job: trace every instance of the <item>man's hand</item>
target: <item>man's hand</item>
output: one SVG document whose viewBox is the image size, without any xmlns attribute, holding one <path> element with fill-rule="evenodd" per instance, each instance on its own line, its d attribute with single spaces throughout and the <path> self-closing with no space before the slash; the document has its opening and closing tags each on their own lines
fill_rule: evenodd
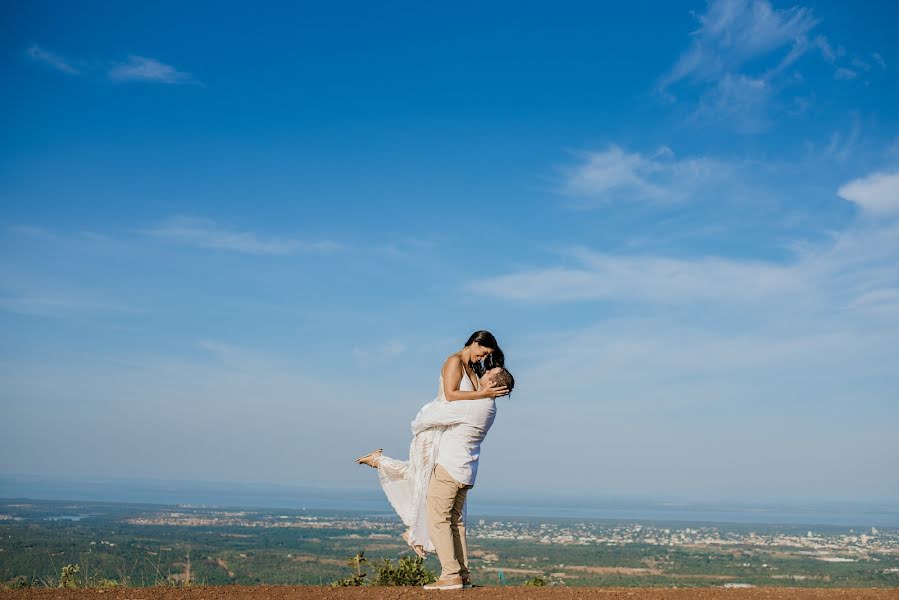
<svg viewBox="0 0 899 600">
<path fill-rule="evenodd" d="M 488 388 L 480 390 L 479 393 L 486 397 L 494 398 L 504 396 L 509 394 L 508 388 L 504 386 L 496 386 L 495 384 L 491 384 Z"/>
</svg>

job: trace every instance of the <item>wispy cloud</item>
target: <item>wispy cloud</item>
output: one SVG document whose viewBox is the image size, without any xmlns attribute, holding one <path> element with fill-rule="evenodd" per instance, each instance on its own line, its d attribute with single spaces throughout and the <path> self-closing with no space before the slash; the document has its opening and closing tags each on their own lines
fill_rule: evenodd
<svg viewBox="0 0 899 600">
<path fill-rule="evenodd" d="M 828 450 L 839 431 L 852 429 L 849 423 L 877 432 L 875 445 L 889 457 L 878 468 L 899 457 L 899 444 L 879 424 L 887 414 L 895 421 L 893 397 L 899 366 L 899 225 L 886 219 L 862 219 L 822 242 L 795 248 L 789 260 L 746 260 L 723 256 L 684 256 L 616 254 L 572 247 L 555 266 L 522 270 L 470 282 L 468 291 L 488 297 L 497 312 L 507 304 L 527 311 L 529 322 L 553 322 L 554 329 L 530 333 L 506 354 L 516 356 L 516 375 L 524 384 L 525 402 L 516 406 L 521 426 L 534 418 L 543 418 L 548 429 L 565 428 L 565 419 L 546 412 L 544 398 L 560 398 L 591 423 L 606 423 L 601 443 L 608 451 L 629 443 L 624 435 L 611 441 L 616 429 L 648 428 L 654 431 L 640 440 L 667 438 L 679 456 L 671 462 L 699 463 L 727 477 L 726 465 L 742 460 L 735 454 L 720 462 L 705 456 L 701 447 L 690 450 L 680 442 L 698 435 L 707 448 L 718 425 L 728 432 L 725 437 L 749 444 L 759 435 L 777 437 L 794 434 L 802 438 L 801 447 L 834 454 L 848 474 L 854 467 L 846 454 L 860 458 L 868 451 L 857 451 L 867 435 L 839 441 L 839 450 Z M 788 447 L 777 452 L 793 464 L 787 469 L 771 457 L 786 485 L 795 485 L 795 469 L 801 464 L 824 486 L 827 473 Z M 664 432 L 678 422 L 676 435 Z M 567 438 L 552 443 L 566 445 Z"/>
<path fill-rule="evenodd" d="M 811 35 L 819 22 L 810 8 L 799 6 L 776 10 L 768 0 L 710 0 L 706 12 L 696 16 L 700 27 L 693 32 L 690 44 L 670 69 L 660 77 L 656 88 L 665 97 L 673 101 L 676 88 L 698 90 L 698 106 L 691 114 L 690 121 L 694 126 L 722 125 L 741 133 L 759 133 L 773 125 L 772 113 L 780 111 L 795 115 L 802 114 L 805 110 L 795 111 L 796 104 L 805 105 L 810 101 L 808 96 L 790 99 L 778 106 L 773 99 L 803 81 L 793 66 L 811 51 L 833 66 L 835 79 L 849 81 L 857 78 L 859 70 L 870 71 L 871 63 L 854 54 L 851 60 L 842 46 L 834 47 L 825 35 Z M 880 54 L 872 53 L 870 60 L 883 64 Z"/>
<path fill-rule="evenodd" d="M 154 228 L 140 230 L 140 233 L 173 242 L 202 248 L 222 250 L 259 255 L 289 255 L 301 252 L 328 252 L 338 249 L 339 245 L 331 241 L 310 242 L 294 238 L 261 237 L 254 232 L 246 231 L 237 231 L 221 225 L 209 219 L 178 216 Z"/>
<path fill-rule="evenodd" d="M 601 253 L 580 247 L 572 248 L 564 253 L 566 264 L 545 268 L 531 269 L 474 281 L 468 286 L 473 292 L 507 300 L 541 303 L 558 303 L 589 300 L 637 302 L 653 305 L 692 305 L 705 302 L 738 306 L 763 300 L 777 306 L 819 303 L 836 312 L 850 306 L 865 294 L 899 287 L 899 224 L 885 218 L 899 214 L 899 172 L 876 172 L 849 182 L 837 189 L 837 195 L 858 205 L 865 214 L 878 219 L 857 222 L 819 244 L 794 247 L 792 259 L 777 262 L 740 260 L 728 257 L 704 256 L 683 258 L 651 255 L 628 255 Z"/>
<path fill-rule="evenodd" d="M 75 75 L 80 74 L 80 70 L 72 65 L 68 60 L 37 45 L 33 45 L 28 48 L 26 52 L 28 56 L 36 61 L 40 62 L 66 74 Z"/>
<path fill-rule="evenodd" d="M 108 70 L 108 77 L 113 80 L 127 82 L 139 81 L 155 83 L 172 84 L 201 84 L 191 74 L 180 71 L 174 67 L 154 59 L 135 55 L 131 55 L 126 62 L 115 64 Z"/>
<path fill-rule="evenodd" d="M 771 83 L 766 77 L 756 78 L 743 75 L 728 74 L 702 95 L 698 107 L 691 116 L 691 121 L 698 126 L 705 126 L 709 124 L 726 124 L 739 133 L 757 133 L 765 130 L 769 127 L 771 120 L 768 114 L 768 107 L 774 91 Z"/>
<path fill-rule="evenodd" d="M 713 257 L 693 259 L 680 259 L 661 256 L 622 256 L 599 253 L 583 248 L 576 248 L 566 252 L 566 257 L 581 264 L 576 267 L 556 267 L 526 271 L 476 281 L 469 286 L 472 291 L 490 296 L 521 301 L 544 303 L 560 303 L 583 300 L 636 301 L 662 305 L 705 300 L 716 301 L 728 298 L 749 302 L 788 291 L 797 292 L 801 287 L 791 268 L 761 262 L 732 260 Z"/>
<path fill-rule="evenodd" d="M 834 78 L 841 80 L 849 80 L 857 78 L 857 73 L 851 69 L 843 67 L 838 67 L 834 73 Z"/>
<path fill-rule="evenodd" d="M 659 85 L 663 91 L 679 81 L 686 79 L 702 81 L 717 80 L 740 69 L 751 60 L 789 48 L 783 59 L 791 63 L 809 48 L 807 35 L 817 23 L 810 9 L 802 7 L 794 7 L 784 10 L 775 10 L 767 0 L 717 0 L 709 3 L 707 12 L 697 16 L 701 27 L 694 32 L 691 44 L 674 65 L 661 79 Z"/>
<path fill-rule="evenodd" d="M 203 86 L 192 74 L 182 71 L 171 65 L 152 58 L 136 55 L 129 55 L 125 61 L 74 61 L 49 51 L 34 43 L 26 51 L 27 56 L 36 61 L 49 66 L 61 72 L 71 75 L 87 75 L 98 72 L 104 72 L 108 79 L 119 82 L 142 82 L 168 84 L 183 84 Z"/>
<path fill-rule="evenodd" d="M 670 148 L 662 147 L 649 156 L 636 152 L 628 152 L 613 144 L 602 151 L 577 153 L 580 163 L 562 169 L 565 178 L 561 186 L 561 192 L 580 201 L 586 205 L 621 201 L 630 202 L 678 202 L 687 200 L 700 189 L 713 183 L 730 170 L 727 164 L 710 158 L 698 157 L 677 158 Z"/>
<path fill-rule="evenodd" d="M 845 162 L 857 152 L 861 139 L 861 121 L 857 112 L 850 112 L 850 117 L 851 123 L 847 131 L 835 131 L 831 136 L 829 143 L 823 149 L 821 154 L 822 158 L 830 159 L 839 162 Z"/>
</svg>

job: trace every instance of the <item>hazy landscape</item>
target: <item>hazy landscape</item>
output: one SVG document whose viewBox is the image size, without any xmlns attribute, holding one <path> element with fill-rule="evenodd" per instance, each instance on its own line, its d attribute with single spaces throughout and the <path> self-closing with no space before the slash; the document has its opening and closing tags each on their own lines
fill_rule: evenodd
<svg viewBox="0 0 899 600">
<path fill-rule="evenodd" d="M 410 554 L 400 538 L 400 522 L 387 512 L 306 510 L 6 499 L 0 505 L 0 578 L 9 587 L 56 587 L 63 567 L 78 564 L 77 584 L 98 586 L 209 585 L 327 585 L 351 573 L 347 560 L 362 550 L 370 564 Z M 517 586 L 539 577 L 550 586 L 624 586 L 733 587 L 756 586 L 842 588 L 899 586 L 899 528 L 697 522 L 484 516 L 470 515 L 470 556 L 476 583 L 482 586 Z M 432 570 L 439 569 L 434 556 L 424 563 Z"/>
</svg>

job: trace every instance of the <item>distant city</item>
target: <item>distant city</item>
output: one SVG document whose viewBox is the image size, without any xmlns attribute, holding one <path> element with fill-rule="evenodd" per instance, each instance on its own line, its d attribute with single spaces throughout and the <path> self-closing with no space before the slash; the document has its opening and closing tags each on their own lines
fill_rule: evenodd
<svg viewBox="0 0 899 600">
<path fill-rule="evenodd" d="M 661 546 L 687 546 L 692 547 L 715 546 L 786 547 L 802 550 L 802 554 L 827 562 L 851 562 L 870 559 L 872 552 L 899 552 L 899 530 L 881 531 L 874 527 L 862 532 L 854 531 L 829 533 L 809 530 L 803 534 L 742 532 L 721 529 L 715 526 L 671 528 L 638 523 L 610 524 L 592 521 L 569 523 L 487 519 L 482 518 L 469 525 L 469 535 L 474 539 L 513 540 L 550 544 L 609 545 L 642 544 Z M 271 515 L 242 511 L 180 512 L 176 510 L 125 519 L 134 525 L 269 527 L 317 529 L 340 529 L 370 531 L 369 539 L 392 536 L 384 530 L 396 530 L 395 519 L 375 516 L 345 517 Z"/>
<path fill-rule="evenodd" d="M 172 582 L 321 585 L 347 577 L 347 559 L 361 551 L 373 562 L 410 555 L 410 548 L 399 538 L 403 528 L 396 515 L 386 512 L 294 509 L 233 508 L 188 504 L 173 505 L 19 499 L 0 501 L 0 582 L 10 586 L 53 585 L 64 565 L 80 565 L 93 581 L 136 586 Z M 581 586 L 636 585 L 720 586 L 811 585 L 821 587 L 899 587 L 899 528 L 864 527 L 788 525 L 771 523 L 711 523 L 641 519 L 594 519 L 502 516 L 492 517 L 469 514 L 468 531 L 471 567 L 481 585 L 517 585 L 537 576 L 552 585 Z M 439 568 L 432 554 L 425 563 L 433 569 Z"/>
</svg>

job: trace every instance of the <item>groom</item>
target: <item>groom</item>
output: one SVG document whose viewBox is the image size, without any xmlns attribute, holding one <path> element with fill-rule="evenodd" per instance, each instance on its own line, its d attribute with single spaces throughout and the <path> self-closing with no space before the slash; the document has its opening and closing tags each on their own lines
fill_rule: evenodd
<svg viewBox="0 0 899 600">
<path fill-rule="evenodd" d="M 460 422 L 447 428 L 442 435 L 436 455 L 436 462 L 428 487 L 426 497 L 429 537 L 436 550 L 441 566 L 440 579 L 423 587 L 428 590 L 471 588 L 467 559 L 467 550 L 463 517 L 467 493 L 474 485 L 477 473 L 481 445 L 494 421 L 496 410 L 494 397 L 475 400 L 453 401 L 446 408 L 456 413 Z M 509 372 L 503 368 L 497 367 L 485 373 L 481 380 L 481 385 L 492 383 L 512 389 L 514 380 Z"/>
</svg>

